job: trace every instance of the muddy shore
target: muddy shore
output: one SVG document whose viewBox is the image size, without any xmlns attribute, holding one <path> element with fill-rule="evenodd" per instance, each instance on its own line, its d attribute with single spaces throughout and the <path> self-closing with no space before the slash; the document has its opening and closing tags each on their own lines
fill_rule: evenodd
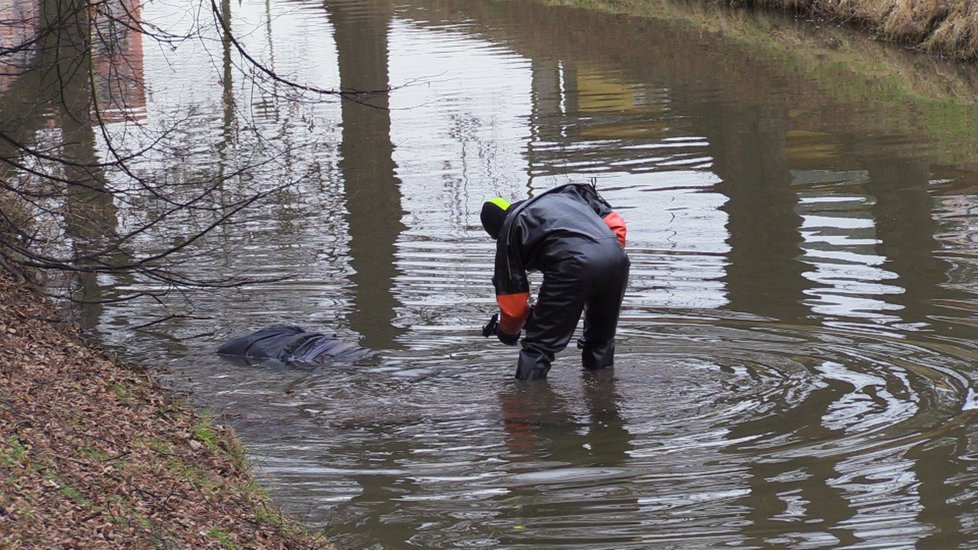
<svg viewBox="0 0 978 550">
<path fill-rule="evenodd" d="M 909 1 L 903 0 L 711 0 L 697 2 L 666 0 L 545 0 L 545 3 L 571 5 L 586 8 L 635 14 L 672 13 L 680 6 L 697 10 L 708 9 L 716 7 L 757 8 L 773 12 L 784 12 L 805 18 L 818 26 L 827 28 L 840 27 L 859 30 L 876 40 L 897 44 L 907 48 L 932 54 L 948 60 L 971 62 L 978 61 L 978 4 L 964 1 L 928 0 Z"/>
<path fill-rule="evenodd" d="M 729 0 L 732 6 L 754 6 L 812 15 L 824 22 L 845 24 L 858 27 L 880 39 L 955 60 L 964 61 L 975 61 L 978 57 L 978 4 L 968 1 L 926 0 L 909 1 L 905 0 Z"/>
<path fill-rule="evenodd" d="M 180 403 L 146 372 L 131 368 L 101 352 L 61 318 L 55 308 L 24 283 L 0 267 L 0 548 L 149 548 L 330 548 L 323 538 L 310 534 L 275 510 L 249 470 L 242 445 L 230 431 Z"/>
<path fill-rule="evenodd" d="M 869 36 L 842 22 L 827 23 L 810 14 L 789 14 L 777 9 L 732 9 L 726 0 L 720 3 L 683 0 L 539 0 L 545 6 L 602 12 L 621 17 L 622 24 L 640 26 L 643 19 L 665 20 L 703 35 L 715 36 L 730 46 L 762 56 L 770 65 L 782 67 L 786 80 L 808 83 L 810 101 L 850 105 L 872 102 L 880 112 L 893 112 L 894 116 L 876 121 L 860 119 L 860 123 L 873 125 L 872 131 L 916 133 L 942 146 L 933 151 L 938 166 L 974 167 L 975 159 L 972 145 L 978 137 L 978 127 L 971 122 L 978 117 L 978 63 L 948 60 L 938 55 L 930 55 Z M 810 127 L 818 128 L 818 121 L 811 121 Z"/>
</svg>

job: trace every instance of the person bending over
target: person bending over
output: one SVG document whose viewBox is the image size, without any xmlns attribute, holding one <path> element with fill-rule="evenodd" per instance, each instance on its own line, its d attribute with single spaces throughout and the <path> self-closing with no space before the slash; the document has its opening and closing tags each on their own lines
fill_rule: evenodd
<svg viewBox="0 0 978 550">
<path fill-rule="evenodd" d="M 584 368 L 594 370 L 612 366 L 615 347 L 615 336 L 620 308 L 627 283 L 630 262 L 624 250 L 626 233 L 625 222 L 590 184 L 567 184 L 549 190 L 535 197 L 510 204 L 500 196 L 484 202 L 480 219 L 488 234 L 497 241 L 493 282 L 500 312 L 482 329 L 485 336 L 496 335 L 504 344 L 517 345 L 521 330 L 525 330 L 516 373 L 517 380 L 545 379 L 556 353 L 566 348 L 583 311 L 584 317 L 583 337 L 578 341 Z M 528 269 L 543 272 L 543 281 L 534 306 L 529 305 Z"/>
</svg>

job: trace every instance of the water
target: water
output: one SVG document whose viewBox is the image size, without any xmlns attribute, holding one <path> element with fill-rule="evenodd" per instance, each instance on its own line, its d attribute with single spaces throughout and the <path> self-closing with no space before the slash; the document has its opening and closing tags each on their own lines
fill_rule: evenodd
<svg viewBox="0 0 978 550">
<path fill-rule="evenodd" d="M 815 35 L 793 21 L 669 4 L 651 18 L 589 12 L 525 2 L 382 1 L 278 2 L 223 3 L 242 46 L 279 75 L 324 88 L 394 91 L 353 102 L 298 100 L 279 82 L 255 84 L 233 69 L 242 61 L 202 11 L 205 39 L 179 42 L 174 51 L 142 42 L 140 99 L 127 102 L 136 123 L 111 122 L 110 136 L 138 147 L 171 121 L 184 119 L 181 156 L 149 155 L 138 166 L 180 181 L 225 174 L 272 157 L 226 182 L 226 200 L 285 182 L 296 182 L 198 243 L 183 259 L 186 271 L 210 277 L 288 278 L 260 286 L 170 293 L 165 299 L 103 304 L 85 309 L 81 322 L 128 358 L 167 372 L 166 381 L 237 429 L 277 504 L 327 534 L 339 548 L 530 547 L 617 548 L 678 547 L 971 547 L 978 539 L 975 341 L 978 138 L 964 117 L 978 112 L 972 73 L 830 31 Z M 628 222 L 631 269 L 614 372 L 583 373 L 573 349 L 560 354 L 546 384 L 513 382 L 516 352 L 478 334 L 494 307 L 490 280 L 493 248 L 478 224 L 482 200 L 497 195 L 520 199 L 563 182 L 591 180 Z M 333 333 L 379 351 L 371 359 L 319 369 L 247 368 L 219 360 L 212 352 L 224 340 L 274 322 L 287 322 Z M 165 288 L 138 278 L 103 275 L 85 289 L 103 298 Z M 182 9 L 155 2 L 142 5 L 141 18 L 175 30 L 195 23 Z M 116 203 L 109 210 L 110 224 L 123 230 L 147 216 L 145 206 Z M 144 251 L 187 227 L 174 224 L 133 243 Z M 865 55 L 838 53 L 840 40 Z M 106 157 L 105 138 L 97 137 L 94 150 Z"/>
</svg>

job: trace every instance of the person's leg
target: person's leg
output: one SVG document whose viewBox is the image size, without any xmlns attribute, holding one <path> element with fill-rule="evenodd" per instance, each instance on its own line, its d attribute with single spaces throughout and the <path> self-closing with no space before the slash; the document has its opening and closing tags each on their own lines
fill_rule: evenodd
<svg viewBox="0 0 978 550">
<path fill-rule="evenodd" d="M 609 262 L 604 269 L 595 270 L 599 275 L 594 282 L 601 283 L 600 291 L 587 298 L 584 308 L 584 337 L 578 341 L 578 346 L 582 351 L 582 365 L 585 369 L 596 370 L 612 366 L 614 361 L 615 337 L 620 310 L 628 280 L 629 264 L 628 258 L 622 254 L 622 258 Z"/>
<path fill-rule="evenodd" d="M 583 280 L 581 265 L 576 261 L 567 261 L 544 272 L 544 278 L 533 312 L 527 322 L 515 378 L 522 380 L 529 380 L 546 378 L 555 354 L 566 347 L 579 321 L 586 297 L 586 286 Z"/>
</svg>

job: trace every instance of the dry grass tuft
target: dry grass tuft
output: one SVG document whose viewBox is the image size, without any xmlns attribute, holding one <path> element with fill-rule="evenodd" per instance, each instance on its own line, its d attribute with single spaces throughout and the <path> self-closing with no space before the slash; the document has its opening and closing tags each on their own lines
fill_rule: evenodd
<svg viewBox="0 0 978 550">
<path fill-rule="evenodd" d="M 937 25 L 947 17 L 948 11 L 946 2 L 939 0 L 897 0 L 885 16 L 879 23 L 879 27 L 884 38 L 890 41 L 899 43 L 918 44 L 925 40 Z"/>
<path fill-rule="evenodd" d="M 935 29 L 926 43 L 927 49 L 946 55 L 969 59 L 978 59 L 978 3 L 968 0 L 959 0 L 954 3 L 945 19 L 935 26 Z"/>
<path fill-rule="evenodd" d="M 978 2 L 971 0 L 727 0 L 727 4 L 734 6 L 753 6 L 813 14 L 828 20 L 854 24 L 864 28 L 872 34 L 884 40 L 931 52 L 949 58 L 964 61 L 978 61 Z"/>
</svg>

